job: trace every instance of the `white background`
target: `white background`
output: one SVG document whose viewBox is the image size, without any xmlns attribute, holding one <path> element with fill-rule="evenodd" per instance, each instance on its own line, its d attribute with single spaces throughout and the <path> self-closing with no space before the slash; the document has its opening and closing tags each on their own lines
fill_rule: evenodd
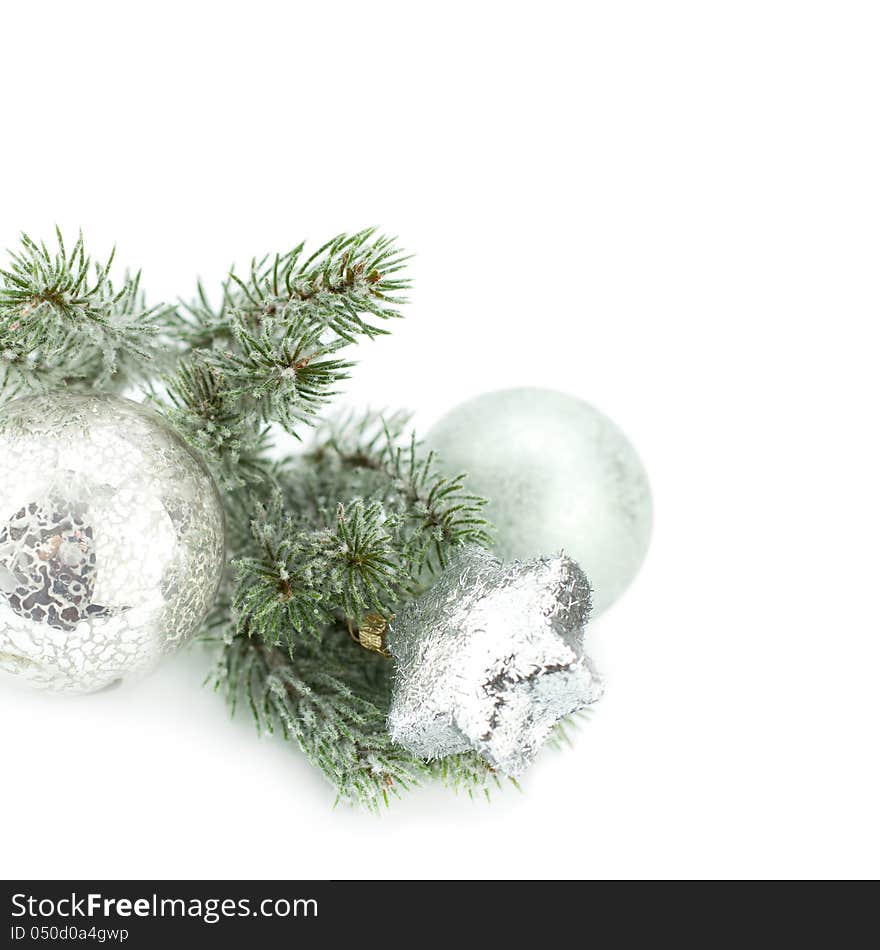
<svg viewBox="0 0 880 950">
<path fill-rule="evenodd" d="M 291 746 L 256 738 L 245 715 L 231 723 L 221 699 L 199 685 L 210 663 L 198 652 L 174 658 L 144 682 L 88 698 L 34 694 L 7 677 L 0 684 L 0 874 L 7 876 L 282 877 L 860 876 L 880 874 L 878 759 L 878 303 L 880 26 L 876 4 L 843 2 L 258 3 L 251 3 L 13 4 L 4 9 L 0 143 L 0 245 L 13 245 L 19 228 L 46 237 L 56 221 L 71 232 L 81 225 L 99 253 L 118 243 L 120 260 L 141 267 L 154 300 L 190 293 L 197 273 L 214 284 L 230 262 L 374 222 L 398 234 L 416 256 L 413 304 L 392 337 L 362 347 L 351 400 L 416 409 L 422 429 L 459 400 L 500 385 L 549 385 L 585 397 L 617 420 L 636 444 L 652 477 L 656 508 L 654 545 L 637 584 L 594 627 L 594 641 L 611 689 L 570 752 L 543 754 L 523 786 L 488 807 L 431 787 L 408 797 L 380 819 L 332 806 L 332 792 Z"/>
</svg>

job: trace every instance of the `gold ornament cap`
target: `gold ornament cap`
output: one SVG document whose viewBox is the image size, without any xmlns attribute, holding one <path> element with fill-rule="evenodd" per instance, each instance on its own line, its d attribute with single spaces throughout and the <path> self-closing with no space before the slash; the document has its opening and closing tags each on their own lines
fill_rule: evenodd
<svg viewBox="0 0 880 950">
<path fill-rule="evenodd" d="M 386 636 L 389 624 L 389 620 L 378 614 L 372 613 L 366 615 L 357 626 L 349 620 L 349 631 L 353 640 L 366 649 L 386 657 L 391 657 L 386 645 Z"/>
</svg>

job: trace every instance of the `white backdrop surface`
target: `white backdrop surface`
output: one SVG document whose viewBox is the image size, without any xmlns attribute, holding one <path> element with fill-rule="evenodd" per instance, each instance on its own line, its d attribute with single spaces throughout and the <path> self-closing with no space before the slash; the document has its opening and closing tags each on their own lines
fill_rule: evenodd
<svg viewBox="0 0 880 950">
<path fill-rule="evenodd" d="M 391 337 L 361 347 L 349 401 L 413 409 L 422 431 L 452 405 L 485 389 L 515 385 L 555 386 L 591 401 L 618 422 L 637 445 L 652 478 L 657 518 L 652 548 L 636 585 L 594 626 L 594 648 L 609 683 L 608 694 L 567 753 L 544 752 L 522 787 L 487 806 L 429 786 L 378 819 L 338 807 L 320 776 L 280 740 L 257 740 L 245 715 L 232 722 L 220 698 L 200 686 L 210 661 L 198 651 L 177 656 L 144 681 L 85 699 L 42 695 L 0 678 L 0 875 L 8 877 L 312 877 L 875 876 L 880 872 L 878 814 L 878 459 L 877 426 L 880 14 L 872 3 L 838 2 L 378 3 L 15 4 L 3 13 L 0 245 L 12 246 L 20 229 L 48 237 L 55 222 L 139 267 L 154 301 L 191 292 L 196 274 L 215 284 L 230 262 L 376 222 L 416 252 L 412 306 Z"/>
</svg>

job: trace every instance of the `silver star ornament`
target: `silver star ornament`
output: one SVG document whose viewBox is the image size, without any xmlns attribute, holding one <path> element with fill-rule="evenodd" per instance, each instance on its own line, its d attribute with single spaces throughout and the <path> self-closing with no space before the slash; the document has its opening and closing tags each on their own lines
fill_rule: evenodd
<svg viewBox="0 0 880 950">
<path fill-rule="evenodd" d="M 590 585 L 578 564 L 564 555 L 521 562 L 503 563 L 482 548 L 467 546 L 460 551 L 432 589 L 402 609 L 389 628 L 387 644 L 397 666 L 388 723 L 391 739 L 421 758 L 432 759 L 475 749 L 498 771 L 514 777 L 520 774 L 530 763 L 558 720 L 594 702 L 602 695 L 602 684 L 583 648 L 590 609 Z"/>
</svg>

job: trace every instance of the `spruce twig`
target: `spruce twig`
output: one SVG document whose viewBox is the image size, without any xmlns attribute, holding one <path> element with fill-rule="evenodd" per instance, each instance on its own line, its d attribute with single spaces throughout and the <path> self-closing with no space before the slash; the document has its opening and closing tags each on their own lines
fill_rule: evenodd
<svg viewBox="0 0 880 950">
<path fill-rule="evenodd" d="M 9 252 L 9 264 L 0 270 L 0 398 L 66 387 L 88 390 L 118 391 L 146 377 L 146 367 L 159 355 L 158 329 L 168 311 L 162 307 L 147 308 L 140 290 L 140 273 L 125 275 L 118 288 L 111 278 L 115 249 L 105 263 L 94 261 L 87 253 L 81 233 L 69 249 L 60 230 L 56 229 L 56 250 L 52 250 L 22 233 L 19 249 Z"/>
</svg>

